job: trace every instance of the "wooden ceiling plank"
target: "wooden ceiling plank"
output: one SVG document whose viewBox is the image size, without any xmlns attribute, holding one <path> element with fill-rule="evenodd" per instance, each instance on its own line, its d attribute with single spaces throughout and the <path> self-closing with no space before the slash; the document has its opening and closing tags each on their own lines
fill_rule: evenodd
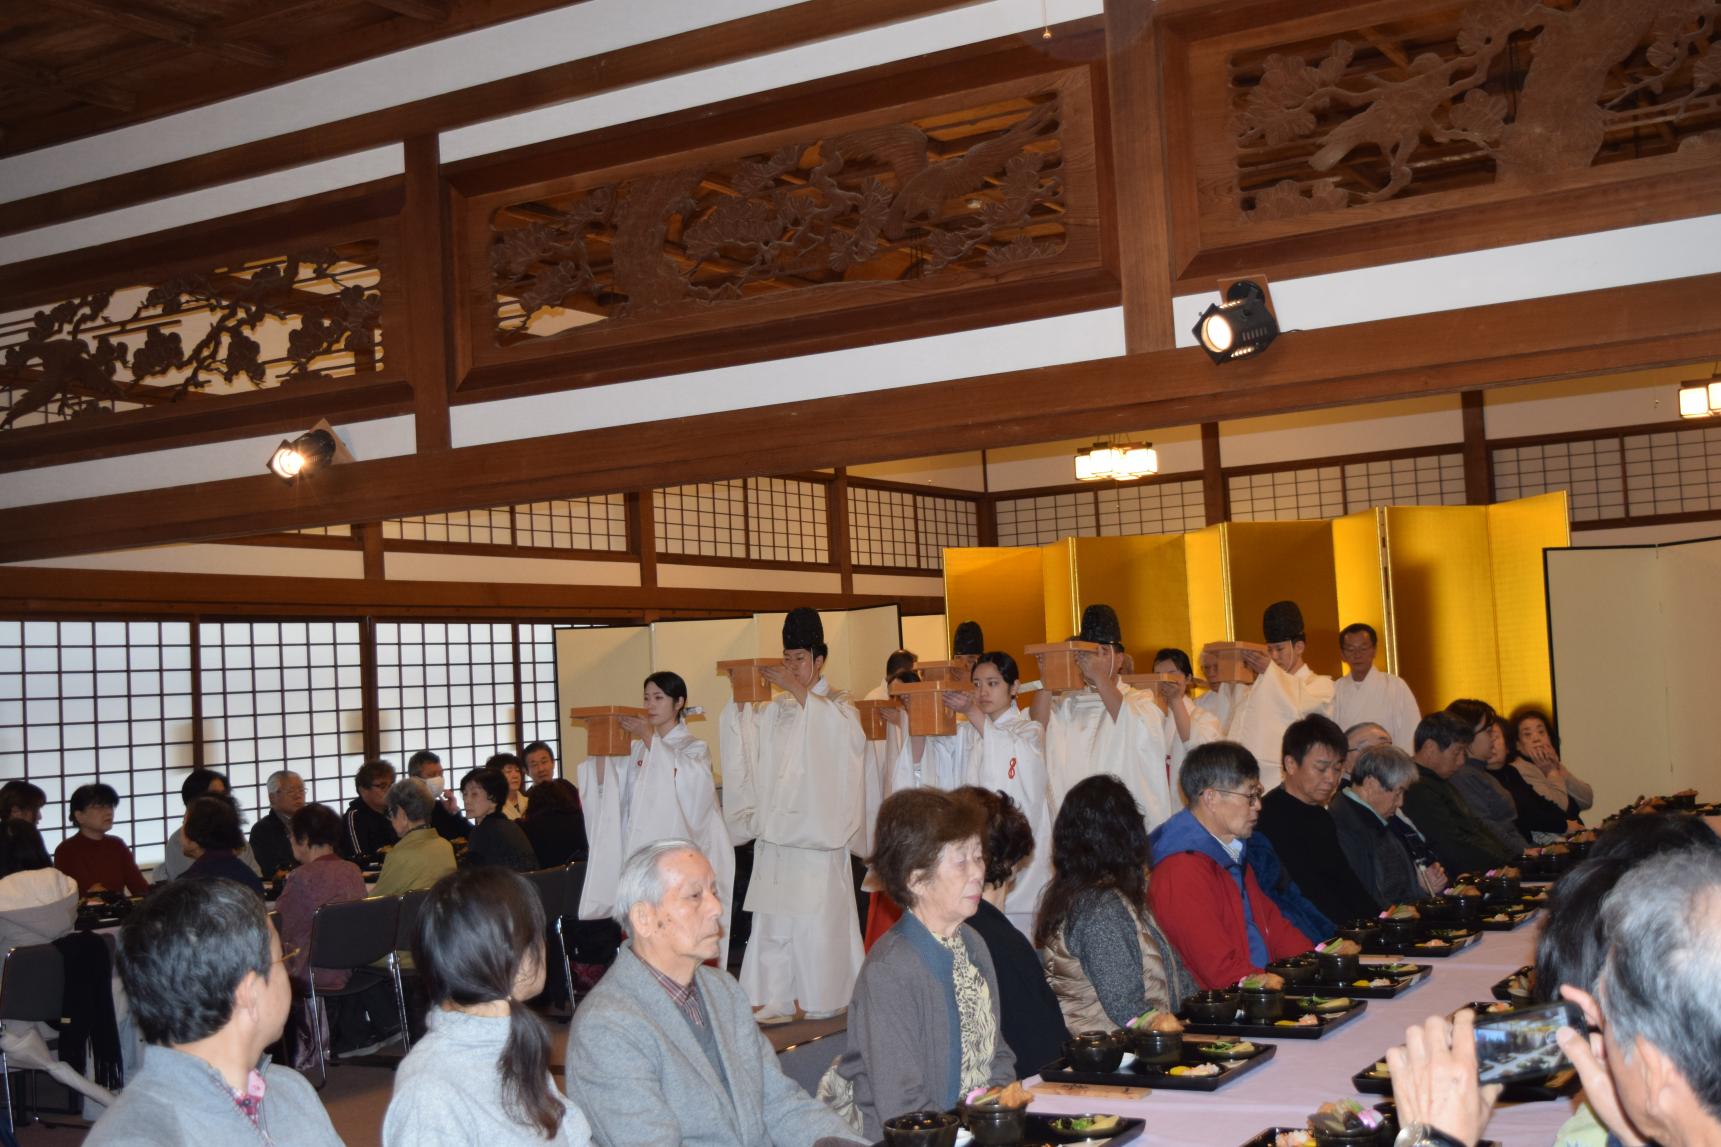
<svg viewBox="0 0 1721 1147">
<path fill-rule="evenodd" d="M 81 102 L 117 111 L 130 111 L 136 104 L 135 94 L 110 84 L 95 82 L 68 82 L 62 73 L 57 73 L 8 58 L 0 58 L 0 82 L 12 86 L 24 86 L 51 91 Z"/>
<path fill-rule="evenodd" d="M 63 11 L 165 42 L 252 66 L 273 67 L 282 61 L 279 53 L 249 42 L 229 40 L 181 20 L 142 9 L 133 4 L 119 5 L 103 0 L 45 0 L 51 5 Z"/>
<path fill-rule="evenodd" d="M 1721 357 L 1721 313 L 1711 303 L 1721 285 L 1719 274 L 1285 334 L 1257 359 L 1215 366 L 1199 348 L 1163 350 L 918 386 L 637 424 L 619 437 L 611 428 L 533 437 L 528 448 L 473 447 L 343 464 L 289 487 L 265 475 L 0 510 L 0 563 L 179 542 L 207 541 L 330 524 L 606 493 L 1129 430 L 1135 430 L 1647 368 Z"/>
<path fill-rule="evenodd" d="M 440 23 L 448 21 L 450 13 L 449 0 L 365 0 L 375 7 L 385 9 L 398 15 L 426 22 Z"/>
</svg>

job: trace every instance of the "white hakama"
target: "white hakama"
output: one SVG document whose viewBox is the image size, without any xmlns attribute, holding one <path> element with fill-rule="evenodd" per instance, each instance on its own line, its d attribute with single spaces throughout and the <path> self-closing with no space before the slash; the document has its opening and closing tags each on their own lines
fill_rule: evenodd
<svg viewBox="0 0 1721 1147">
<path fill-rule="evenodd" d="M 1045 754 L 1054 816 L 1070 789 L 1086 777 L 1108 773 L 1119 777 L 1142 805 L 1150 829 L 1167 819 L 1182 806 L 1168 791 L 1165 764 L 1167 752 L 1161 714 L 1149 693 L 1125 687 L 1117 717 L 1113 719 L 1097 691 L 1091 688 L 1065 693 L 1055 701 L 1046 729 Z"/>
<path fill-rule="evenodd" d="M 1275 662 L 1270 662 L 1252 685 L 1226 684 L 1206 693 L 1197 704 L 1219 718 L 1227 739 L 1242 744 L 1258 761 L 1263 789 L 1271 790 L 1280 784 L 1283 734 L 1291 723 L 1314 712 L 1331 717 L 1334 693 L 1333 678 L 1316 674 L 1305 662 L 1294 675 L 1286 672 Z"/>
<path fill-rule="evenodd" d="M 792 1013 L 797 1002 L 808 1013 L 831 1012 L 847 1007 L 863 956 L 848 852 L 862 816 L 864 735 L 846 693 L 833 692 L 822 677 L 802 705 L 789 692 L 754 706 L 727 705 L 722 716 L 725 778 L 724 812 L 734 840 L 756 840 L 753 872 L 744 908 L 753 914 L 752 932 L 739 979 L 753 1004 L 780 1015 Z"/>
<path fill-rule="evenodd" d="M 1223 734 L 1220 721 L 1213 713 L 1191 701 L 1186 695 L 1171 703 L 1183 707 L 1189 716 L 1189 738 L 1185 740 L 1179 737 L 1175 718 L 1168 707 L 1163 719 L 1162 734 L 1167 747 L 1166 762 L 1167 785 L 1174 810 L 1183 805 L 1179 782 L 1183 763 L 1189 752 L 1201 745 L 1222 739 Z"/>
<path fill-rule="evenodd" d="M 1374 722 L 1387 730 L 1393 744 L 1409 753 L 1414 753 L 1414 732 L 1422 717 L 1417 702 L 1407 683 L 1395 675 L 1372 668 L 1361 682 L 1348 673 L 1335 681 L 1333 718 L 1342 730 L 1348 730 L 1359 723 Z"/>
<path fill-rule="evenodd" d="M 984 717 L 976 710 L 972 719 L 986 722 L 983 733 L 971 723 L 964 724 L 957 734 L 964 747 L 962 783 L 1002 792 L 1011 798 L 1023 812 L 1033 832 L 1034 851 L 1028 863 L 1018 873 L 1002 908 L 1009 921 L 1030 938 L 1039 898 L 1051 875 L 1053 813 L 1044 752 L 1044 729 L 1014 704 L 995 719 Z"/>
</svg>

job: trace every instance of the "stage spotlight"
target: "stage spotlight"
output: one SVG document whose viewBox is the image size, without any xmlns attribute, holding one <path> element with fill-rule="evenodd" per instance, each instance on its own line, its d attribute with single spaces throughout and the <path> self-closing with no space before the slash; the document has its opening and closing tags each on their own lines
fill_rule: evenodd
<svg viewBox="0 0 1721 1147">
<path fill-rule="evenodd" d="M 353 460 L 326 421 L 320 421 L 312 430 L 292 440 L 283 440 L 270 457 L 266 469 L 282 480 L 290 483 L 332 465 Z"/>
<path fill-rule="evenodd" d="M 1279 334 L 1278 324 L 1267 304 L 1265 293 L 1258 284 L 1248 280 L 1238 280 L 1227 289 L 1225 302 L 1211 306 L 1203 313 L 1194 329 L 1195 337 L 1214 362 L 1220 363 L 1248 356 L 1266 349 Z"/>
</svg>

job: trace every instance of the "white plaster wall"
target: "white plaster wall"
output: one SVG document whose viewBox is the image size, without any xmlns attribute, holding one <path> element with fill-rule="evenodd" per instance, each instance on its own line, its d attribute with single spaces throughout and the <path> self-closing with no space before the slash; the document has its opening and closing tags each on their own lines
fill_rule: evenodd
<svg viewBox="0 0 1721 1147">
<path fill-rule="evenodd" d="M 27 561 L 9 564 L 35 567 L 121 571 L 363 579 L 363 557 L 360 551 L 332 550 L 275 546 L 210 544 L 198 543 Z"/>
<path fill-rule="evenodd" d="M 1681 380 L 1708 377 L 1712 363 L 1544 383 L 1485 392 L 1485 415 L 1487 435 L 1492 439 L 1627 426 L 1667 421 L 1678 417 L 1677 390 Z"/>
<path fill-rule="evenodd" d="M 981 451 L 959 453 L 854 466 L 847 468 L 851 477 L 864 477 L 913 484 L 926 484 L 950 488 L 978 491 L 983 489 L 984 477 L 981 465 Z"/>
<path fill-rule="evenodd" d="M 841 576 L 834 572 L 754 569 L 742 567 L 664 564 L 660 561 L 658 568 L 658 585 L 663 588 L 676 588 L 821 593 L 841 593 Z"/>
<path fill-rule="evenodd" d="M 1658 545 L 1676 542 L 1709 539 L 1721 539 L 1721 519 L 1597 530 L 1574 529 L 1571 535 L 1571 545 L 1575 548 L 1587 548 L 1617 546 Z"/>
<path fill-rule="evenodd" d="M 874 594 L 904 596 L 944 596 L 943 577 L 919 577 L 903 575 L 891 575 L 856 573 L 853 580 L 854 591 L 859 594 Z"/>
<path fill-rule="evenodd" d="M 518 558 L 484 555 L 389 552 L 385 550 L 385 577 L 390 580 L 443 581 L 477 583 L 542 584 L 588 586 L 639 586 L 639 567 L 631 562 L 589 561 L 548 558 Z"/>
<path fill-rule="evenodd" d="M 1224 466 L 1242 466 L 1461 442 L 1463 434 L 1459 399 L 1455 396 L 1436 396 L 1225 422 L 1220 423 L 1221 460 Z"/>
</svg>

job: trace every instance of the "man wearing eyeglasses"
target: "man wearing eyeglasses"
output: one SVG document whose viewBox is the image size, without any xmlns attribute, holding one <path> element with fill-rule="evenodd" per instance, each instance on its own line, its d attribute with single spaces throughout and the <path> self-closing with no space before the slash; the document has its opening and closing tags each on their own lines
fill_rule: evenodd
<svg viewBox="0 0 1721 1147">
<path fill-rule="evenodd" d="M 1150 836 L 1154 866 L 1149 887 L 1151 912 L 1200 985 L 1209 991 L 1227 987 L 1272 961 L 1308 952 L 1312 942 L 1286 918 L 1263 888 L 1244 850 L 1260 815 L 1263 794 L 1259 767 L 1249 750 L 1234 742 L 1220 741 L 1198 747 L 1188 755 L 1178 781 L 1188 804 Z"/>
<path fill-rule="evenodd" d="M 343 818 L 346 831 L 339 851 L 342 856 L 362 866 L 380 861 L 383 848 L 396 844 L 399 838 L 387 813 L 387 795 L 395 780 L 395 768 L 386 760 L 377 760 L 365 763 L 355 775 L 354 782 L 358 794 L 348 807 Z"/>
<path fill-rule="evenodd" d="M 1290 876 L 1327 922 L 1320 938 L 1332 935 L 1336 926 L 1357 918 L 1374 916 L 1381 907 L 1362 884 L 1340 845 L 1336 822 L 1328 809 L 1337 791 L 1348 746 L 1344 734 L 1334 722 L 1316 713 L 1291 724 L 1283 739 L 1283 784 L 1266 795 L 1258 824 L 1259 833 L 1271 842 Z"/>
</svg>

